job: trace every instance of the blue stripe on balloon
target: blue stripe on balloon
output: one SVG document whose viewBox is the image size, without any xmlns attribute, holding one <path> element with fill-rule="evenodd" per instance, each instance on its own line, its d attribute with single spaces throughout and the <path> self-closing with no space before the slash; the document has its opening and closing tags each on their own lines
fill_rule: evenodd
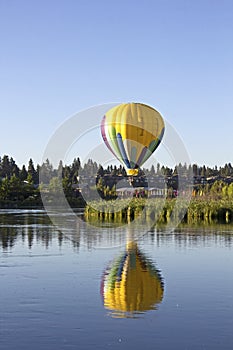
<svg viewBox="0 0 233 350">
<path fill-rule="evenodd" d="M 137 165 L 140 166 L 142 165 L 142 161 L 147 151 L 147 147 L 144 147 L 142 150 L 142 151 L 137 161 Z"/>
<path fill-rule="evenodd" d="M 126 165 L 128 169 L 131 169 L 130 163 L 127 157 L 126 153 L 122 139 L 122 137 L 120 133 L 117 133 L 117 141 L 120 152 L 121 153 L 122 159 Z"/>
<path fill-rule="evenodd" d="M 159 136 L 158 137 L 160 140 L 161 141 L 164 135 L 165 129 L 166 128 L 163 128 Z"/>
<path fill-rule="evenodd" d="M 119 283 L 120 282 L 122 278 L 122 274 L 124 267 L 125 262 L 128 255 L 129 254 L 125 253 L 121 261 L 116 274 L 116 279 Z"/>
</svg>

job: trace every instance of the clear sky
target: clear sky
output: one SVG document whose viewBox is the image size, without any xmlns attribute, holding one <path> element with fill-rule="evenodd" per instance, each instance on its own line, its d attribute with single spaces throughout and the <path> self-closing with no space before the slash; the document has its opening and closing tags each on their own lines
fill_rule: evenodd
<svg viewBox="0 0 233 350">
<path fill-rule="evenodd" d="M 149 1 L 125 0 L 112 1 L 108 0 L 66 0 L 35 1 L 17 0 L 0 0 L 0 110 L 1 122 L 0 155 L 8 154 L 14 158 L 18 164 L 28 163 L 30 156 L 37 163 L 41 161 L 43 151 L 50 137 L 58 126 L 71 115 L 81 110 L 97 104 L 112 102 L 143 102 L 153 106 L 174 126 L 182 138 L 189 152 L 192 162 L 210 165 L 222 165 L 227 162 L 233 162 L 233 2 L 224 0 L 183 0 L 154 0 Z"/>
</svg>

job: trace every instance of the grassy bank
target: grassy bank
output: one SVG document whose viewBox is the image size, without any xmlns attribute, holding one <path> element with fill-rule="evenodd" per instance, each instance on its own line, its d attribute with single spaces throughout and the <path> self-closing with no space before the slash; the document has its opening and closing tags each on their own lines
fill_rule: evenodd
<svg viewBox="0 0 233 350">
<path fill-rule="evenodd" d="M 149 199 L 139 198 L 135 198 L 131 200 L 124 199 L 105 201 L 92 201 L 85 205 L 85 202 L 80 198 L 68 198 L 68 201 L 71 207 L 75 208 L 76 207 L 84 208 L 84 216 L 87 221 L 104 222 L 109 222 L 122 223 L 129 222 L 138 217 L 141 217 L 159 223 L 167 223 L 172 220 L 179 221 L 192 224 L 193 223 L 203 222 L 207 223 L 233 223 L 233 199 L 205 199 L 198 197 L 200 198 L 192 198 L 190 203 L 183 199 L 168 199 L 164 200 L 159 198 Z M 23 201 L 0 200 L 0 208 L 4 209 L 15 208 L 43 208 L 43 204 L 40 198 L 28 198 Z M 51 200 L 51 204 L 53 204 L 55 199 Z"/>
<path fill-rule="evenodd" d="M 183 199 L 168 199 L 165 201 L 159 198 L 146 200 L 141 198 L 135 198 L 129 202 L 126 200 L 110 201 L 106 202 L 102 201 L 94 201 L 86 205 L 84 214 L 87 221 L 96 221 L 129 222 L 140 216 L 146 219 L 153 220 L 158 223 L 166 223 L 172 220 L 181 221 L 185 223 L 205 222 L 208 223 L 216 222 L 225 223 L 229 223 L 233 221 L 233 200 L 222 199 L 217 201 L 212 199 L 197 199 L 193 198 L 189 204 Z"/>
</svg>

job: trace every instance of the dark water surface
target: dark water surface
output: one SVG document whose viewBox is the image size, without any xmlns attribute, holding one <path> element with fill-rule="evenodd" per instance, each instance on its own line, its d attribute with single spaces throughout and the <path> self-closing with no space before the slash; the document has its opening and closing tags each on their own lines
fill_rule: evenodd
<svg viewBox="0 0 233 350">
<path fill-rule="evenodd" d="M 102 349 L 212 349 L 233 349 L 233 230 L 228 226 L 217 226 L 209 228 L 182 228 L 169 234 L 159 233 L 148 233 L 137 244 L 108 249 L 97 249 L 90 244 L 86 246 L 69 240 L 54 228 L 43 211 L 11 210 L 0 210 L 0 349 L 5 350 Z"/>
</svg>

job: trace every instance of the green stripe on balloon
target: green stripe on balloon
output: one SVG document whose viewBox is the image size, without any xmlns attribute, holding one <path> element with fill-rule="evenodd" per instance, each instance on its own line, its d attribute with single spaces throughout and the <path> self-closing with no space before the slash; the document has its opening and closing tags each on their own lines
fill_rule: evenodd
<svg viewBox="0 0 233 350">
<path fill-rule="evenodd" d="M 136 167 L 134 166 L 138 165 L 136 164 L 137 150 L 135 146 L 134 145 L 131 149 L 130 160 L 130 165 L 132 169 Z"/>
<path fill-rule="evenodd" d="M 107 131 L 108 129 L 109 139 L 110 140 L 108 140 L 110 144 L 113 148 L 116 154 L 121 161 L 121 157 L 122 159 L 121 153 L 119 149 L 117 139 L 115 126 L 114 128 L 113 126 L 109 125 Z"/>
<path fill-rule="evenodd" d="M 146 152 L 140 165 L 144 164 L 146 161 L 148 159 L 158 146 L 160 142 L 160 140 L 158 139 L 151 141 L 151 143 L 150 143 L 148 148 Z"/>
<path fill-rule="evenodd" d="M 153 153 L 157 147 L 160 142 L 160 141 L 161 140 L 157 139 L 155 140 L 154 140 L 150 143 L 148 149 L 149 147 L 150 152 Z"/>
<path fill-rule="evenodd" d="M 110 289 L 114 289 L 115 285 L 115 283 L 117 280 L 119 269 L 120 265 L 122 265 L 122 261 L 125 257 L 125 254 L 123 253 L 116 259 L 111 268 L 107 277 L 107 283 L 110 288 Z"/>
</svg>

